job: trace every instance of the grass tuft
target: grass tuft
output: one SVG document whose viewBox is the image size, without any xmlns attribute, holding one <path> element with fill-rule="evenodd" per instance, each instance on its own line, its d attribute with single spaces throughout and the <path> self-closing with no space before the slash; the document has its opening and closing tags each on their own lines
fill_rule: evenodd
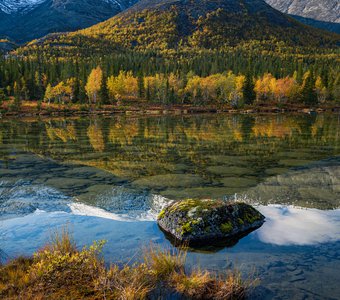
<svg viewBox="0 0 340 300">
<path fill-rule="evenodd" d="M 173 287 L 178 293 L 186 296 L 192 299 L 204 299 L 207 295 L 211 294 L 211 292 L 214 280 L 212 278 L 209 272 L 194 271 L 188 275 L 184 273 L 174 273 L 171 279 L 171 283 Z"/>
<path fill-rule="evenodd" d="M 186 253 L 185 249 L 173 250 L 165 250 L 152 245 L 144 251 L 144 262 L 121 266 L 114 264 L 107 268 L 100 256 L 104 241 L 94 243 L 89 247 L 78 250 L 74 241 L 65 229 L 59 234 L 53 235 L 52 242 L 36 253 L 33 258 L 20 257 L 0 267 L 0 299 L 103 299 L 136 300 L 156 298 L 160 290 L 167 296 L 174 292 L 188 299 L 243 299 L 253 282 L 248 283 L 242 280 L 240 272 L 230 272 L 222 279 L 217 277 L 206 271 L 195 270 L 188 273 L 185 268 Z"/>
<path fill-rule="evenodd" d="M 168 250 L 161 249 L 160 247 L 154 246 L 153 245 L 144 251 L 144 260 L 152 275 L 158 280 L 164 279 L 171 275 L 172 273 L 176 272 L 180 272 L 184 270 L 184 266 L 186 257 L 186 252 L 182 249 L 172 251 L 168 249 Z"/>
</svg>

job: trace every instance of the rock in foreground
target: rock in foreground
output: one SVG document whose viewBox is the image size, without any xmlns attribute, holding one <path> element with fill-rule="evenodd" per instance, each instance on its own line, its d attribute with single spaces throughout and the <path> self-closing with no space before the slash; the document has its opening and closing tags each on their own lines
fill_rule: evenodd
<svg viewBox="0 0 340 300">
<path fill-rule="evenodd" d="M 264 216 L 250 205 L 243 203 L 229 203 L 224 201 L 208 200 L 193 200 L 189 199 L 184 201 L 176 202 L 163 210 L 158 217 L 158 223 L 162 230 L 169 234 L 178 241 L 182 243 L 186 243 L 190 245 L 213 244 L 223 241 L 230 242 L 240 237 L 261 226 L 264 222 Z"/>
</svg>

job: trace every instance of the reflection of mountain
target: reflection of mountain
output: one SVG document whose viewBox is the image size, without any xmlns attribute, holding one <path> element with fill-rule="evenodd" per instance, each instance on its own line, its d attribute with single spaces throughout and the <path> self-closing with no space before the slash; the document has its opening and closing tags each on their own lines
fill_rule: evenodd
<svg viewBox="0 0 340 300">
<path fill-rule="evenodd" d="M 297 169 L 284 174 L 269 178 L 262 183 L 242 194 L 241 196 L 246 198 L 253 202 L 264 204 L 276 203 L 279 204 L 292 205 L 322 209 L 332 209 L 340 207 L 340 157 L 335 158 L 310 165 L 312 166 Z"/>
<path fill-rule="evenodd" d="M 171 199 L 196 198 L 220 198 L 242 192 L 264 181 L 270 176 L 286 173 L 290 168 L 304 165 L 339 154 L 340 140 L 340 120 L 337 115 L 329 115 L 323 114 L 314 116 L 286 115 L 255 115 L 174 116 L 139 118 L 127 117 L 68 119 L 60 118 L 41 122 L 8 120 L 0 123 L 0 158 L 11 167 L 13 155 L 16 151 L 32 152 L 46 158 L 51 157 L 65 166 L 65 161 L 73 164 L 64 175 L 59 166 L 43 164 L 40 169 L 50 168 L 44 180 L 39 182 L 58 187 L 61 192 L 72 190 L 71 196 L 78 196 L 81 189 L 88 189 L 90 185 L 113 183 L 133 183 L 134 188 L 146 189 Z M 28 159 L 25 171 L 21 171 L 23 176 L 18 178 L 30 178 L 40 172 L 38 166 L 33 174 L 29 172 L 32 164 Z"/>
<path fill-rule="evenodd" d="M 195 198 L 221 198 L 243 192 L 251 188 L 273 176 L 286 173 L 292 169 L 339 154 L 340 144 L 340 118 L 336 115 L 321 114 L 316 116 L 298 115 L 230 115 L 149 117 L 145 118 L 120 117 L 104 119 L 87 118 L 79 119 L 67 119 L 59 118 L 54 120 L 26 122 L 8 120 L 0 123 L 0 164 L 8 166 L 2 171 L 0 165 L 0 176 L 2 180 L 17 174 L 17 179 L 33 180 L 39 178 L 35 183 L 50 186 L 72 197 L 82 196 L 92 206 L 91 197 L 103 196 L 104 191 L 112 192 L 112 187 L 126 183 L 134 190 L 138 187 L 144 193 L 152 193 L 172 199 Z M 46 158 L 53 158 L 55 163 L 48 160 L 34 161 L 35 168 L 30 157 L 20 163 L 23 168 L 17 168 L 15 153 L 31 152 Z M 322 191 L 314 191 L 312 196 L 323 193 L 317 200 L 322 202 L 317 207 L 335 207 L 329 204 L 329 199 L 334 198 L 334 191 Z M 310 189 L 304 190 L 302 185 L 295 194 L 286 193 L 294 199 L 287 202 L 299 204 L 300 198 L 308 199 Z M 269 194 L 277 191 L 277 195 L 286 195 L 278 183 L 258 187 L 266 190 L 262 194 Z M 314 206 L 309 200 L 304 200 L 300 206 Z M 45 171 L 45 178 L 40 177 L 41 170 Z"/>
<path fill-rule="evenodd" d="M 166 198 L 143 191 L 128 189 L 121 186 L 124 182 L 111 174 L 96 168 L 59 164 L 53 161 L 40 158 L 34 155 L 24 154 L 18 156 L 11 162 L 9 167 L 0 163 L 0 219 L 4 219 L 31 214 L 37 210 L 49 212 L 61 211 L 81 215 L 94 216 L 118 220 L 144 220 L 153 219 L 167 202 Z"/>
<path fill-rule="evenodd" d="M 308 245 L 331 242 L 335 242 L 340 240 L 340 209 L 328 211 L 323 211 L 315 209 L 305 209 L 288 206 L 260 206 L 259 209 L 266 217 L 266 222 L 256 233 L 256 234 L 262 242 L 278 245 Z"/>
</svg>

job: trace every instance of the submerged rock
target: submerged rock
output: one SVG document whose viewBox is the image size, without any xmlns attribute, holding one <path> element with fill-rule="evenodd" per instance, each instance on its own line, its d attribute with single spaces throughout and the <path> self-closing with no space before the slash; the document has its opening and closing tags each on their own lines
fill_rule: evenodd
<svg viewBox="0 0 340 300">
<path fill-rule="evenodd" d="M 162 210 L 158 217 L 158 224 L 162 230 L 169 234 L 179 242 L 191 245 L 214 244 L 222 242 L 232 241 L 254 230 L 262 225 L 264 221 L 264 216 L 250 205 L 243 203 L 231 203 L 223 201 L 209 200 L 194 200 L 193 199 L 176 202 Z"/>
</svg>

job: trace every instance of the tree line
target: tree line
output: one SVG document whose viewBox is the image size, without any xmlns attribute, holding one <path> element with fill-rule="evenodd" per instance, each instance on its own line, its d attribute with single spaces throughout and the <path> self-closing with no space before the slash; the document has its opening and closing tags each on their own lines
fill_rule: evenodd
<svg viewBox="0 0 340 300">
<path fill-rule="evenodd" d="M 256 51 L 252 54 L 235 51 L 227 54 L 222 52 L 206 53 L 198 53 L 197 55 L 172 59 L 146 53 L 126 53 L 82 59 L 75 58 L 34 56 L 0 56 L 0 101 L 12 97 L 17 106 L 21 100 L 37 100 L 49 103 L 116 104 L 124 103 L 124 100 L 145 100 L 152 103 L 171 104 L 192 104 L 196 105 L 213 104 L 230 104 L 234 106 L 270 101 L 278 103 L 293 102 L 311 104 L 340 100 L 340 72 L 339 64 L 334 63 L 334 55 L 328 54 L 319 58 L 307 55 L 304 59 L 296 57 L 261 56 Z"/>
<path fill-rule="evenodd" d="M 276 78 L 270 73 L 266 73 L 262 76 L 255 78 L 249 75 L 235 74 L 231 71 L 211 75 L 204 77 L 199 76 L 192 72 L 187 73 L 184 77 L 174 73 L 166 74 L 161 73 L 147 76 L 140 74 L 135 77 L 131 71 L 120 71 L 118 75 L 105 76 L 100 65 L 91 71 L 85 83 L 73 77 L 54 85 L 48 84 L 43 98 L 44 102 L 61 104 L 85 102 L 89 104 L 115 104 L 122 105 L 127 100 L 145 100 L 150 103 L 171 105 L 176 104 L 206 105 L 210 104 L 219 105 L 229 104 L 236 108 L 245 104 L 262 103 L 302 103 L 310 105 L 322 103 L 331 98 L 331 94 L 320 76 L 316 76 L 310 71 L 304 72 L 301 84 L 297 79 L 297 71 L 293 75 L 282 78 Z M 83 89 L 84 96 L 80 98 L 80 89 Z M 339 84 L 333 92 L 339 93 Z"/>
</svg>

